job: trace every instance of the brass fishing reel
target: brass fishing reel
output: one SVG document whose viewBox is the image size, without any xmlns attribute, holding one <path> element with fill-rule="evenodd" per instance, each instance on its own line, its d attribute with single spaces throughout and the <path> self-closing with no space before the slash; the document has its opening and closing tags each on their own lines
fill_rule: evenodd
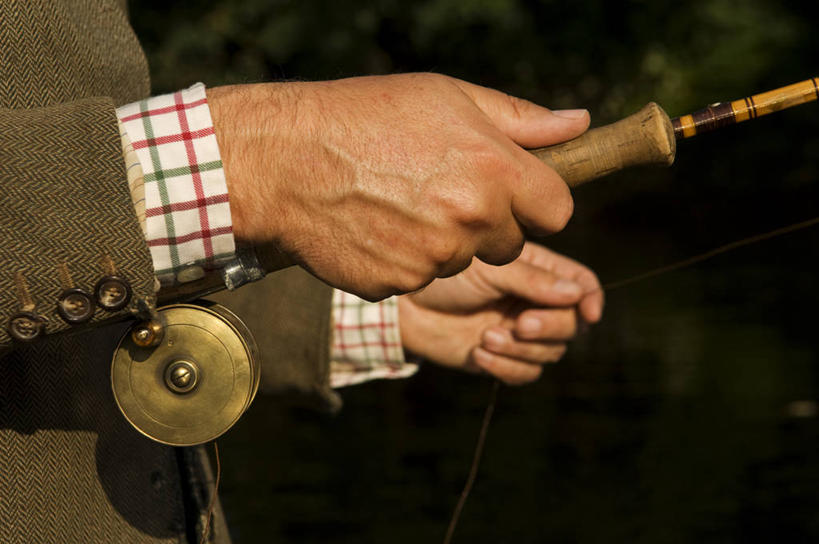
<svg viewBox="0 0 819 544">
<path fill-rule="evenodd" d="M 135 325 L 121 340 L 114 354 L 111 369 L 111 380 L 114 396 L 121 413 L 139 432 L 156 441 L 173 446 L 191 446 L 211 441 L 224 433 L 237 421 L 250 405 L 258 389 L 260 378 L 260 369 L 256 344 L 248 328 L 238 317 L 221 305 L 204 302 L 200 304 L 173 304 L 158 309 L 160 323 Z"/>
</svg>

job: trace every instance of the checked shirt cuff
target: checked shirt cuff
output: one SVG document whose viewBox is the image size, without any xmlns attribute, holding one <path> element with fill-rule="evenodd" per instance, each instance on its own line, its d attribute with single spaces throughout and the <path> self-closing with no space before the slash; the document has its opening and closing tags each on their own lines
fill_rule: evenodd
<svg viewBox="0 0 819 544">
<path fill-rule="evenodd" d="M 397 298 L 393 297 L 377 303 L 371 303 L 343 291 L 336 290 L 333 295 L 332 309 L 333 313 L 333 339 L 331 347 L 331 366 L 330 383 L 332 387 L 348 386 L 379 378 L 404 378 L 413 375 L 418 369 L 417 365 L 405 362 L 400 335 Z"/>
<path fill-rule="evenodd" d="M 117 108 L 117 114 L 142 167 L 144 184 L 146 238 L 152 257 L 156 276 L 162 285 L 173 285 L 179 272 L 195 265 L 214 270 L 235 256 L 235 247 L 226 180 L 203 84 L 198 83 L 192 87 L 175 93 L 153 97 Z"/>
</svg>

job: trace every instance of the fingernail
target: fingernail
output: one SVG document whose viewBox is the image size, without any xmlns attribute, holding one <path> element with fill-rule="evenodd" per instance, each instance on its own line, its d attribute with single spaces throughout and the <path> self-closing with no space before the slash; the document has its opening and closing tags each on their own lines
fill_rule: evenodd
<svg viewBox="0 0 819 544">
<path fill-rule="evenodd" d="M 517 328 L 520 333 L 529 334 L 534 334 L 539 332 L 541 328 L 541 323 L 537 318 L 529 317 L 523 317 L 519 323 Z"/>
<path fill-rule="evenodd" d="M 558 279 L 552 286 L 553 291 L 559 294 L 570 296 L 579 296 L 582 292 L 581 287 L 576 283 L 569 280 L 563 279 Z"/>
<path fill-rule="evenodd" d="M 588 110 L 584 109 L 569 109 L 565 110 L 553 110 L 552 113 L 556 116 L 563 118 L 576 120 L 582 118 L 588 114 Z"/>
<path fill-rule="evenodd" d="M 506 338 L 503 334 L 498 331 L 494 330 L 487 330 L 484 334 L 484 339 L 487 344 L 493 345 L 497 347 L 503 346 L 506 342 Z"/>
</svg>

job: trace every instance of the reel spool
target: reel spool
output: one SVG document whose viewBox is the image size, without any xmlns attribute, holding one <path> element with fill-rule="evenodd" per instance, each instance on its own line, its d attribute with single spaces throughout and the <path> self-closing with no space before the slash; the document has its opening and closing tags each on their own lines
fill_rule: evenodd
<svg viewBox="0 0 819 544">
<path fill-rule="evenodd" d="M 228 430 L 248 408 L 258 390 L 260 375 L 257 347 L 250 331 L 238 317 L 221 305 L 206 302 L 207 306 L 192 304 L 176 304 L 159 308 L 158 313 L 163 326 L 161 330 L 151 330 L 143 324 L 135 326 L 121 340 L 114 354 L 111 370 L 112 389 L 119 409 L 128 421 L 142 434 L 158 442 L 174 446 L 193 446 L 213 440 Z M 162 335 L 151 343 L 143 341 L 150 334 Z"/>
</svg>

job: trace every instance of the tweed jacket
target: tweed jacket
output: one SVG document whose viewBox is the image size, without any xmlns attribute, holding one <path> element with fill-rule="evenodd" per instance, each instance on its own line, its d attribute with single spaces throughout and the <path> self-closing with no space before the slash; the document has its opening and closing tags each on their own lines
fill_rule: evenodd
<svg viewBox="0 0 819 544">
<path fill-rule="evenodd" d="M 208 473 L 197 452 L 158 445 L 134 431 L 118 412 L 110 388 L 109 368 L 114 347 L 128 326 L 129 311 L 155 304 L 152 263 L 128 193 L 114 107 L 149 95 L 147 63 L 128 22 L 125 0 L 0 0 L 0 542 L 123 543 L 172 543 L 193 541 L 208 491 L 194 488 Z M 327 373 L 330 289 L 296 269 L 273 274 L 258 284 L 218 298 L 247 320 L 262 349 L 262 391 L 295 389 L 328 400 Z M 89 290 L 105 272 L 101 261 L 111 262 L 134 290 L 130 307 L 111 315 L 98 310 L 89 324 L 72 328 L 57 315 L 55 301 L 67 282 Z M 11 316 L 31 305 L 46 321 L 46 336 L 30 344 L 15 344 L 4 329 Z M 224 527 L 217 519 L 216 542 L 229 540 Z M 287 316 L 277 314 L 278 308 L 287 308 Z"/>
</svg>

